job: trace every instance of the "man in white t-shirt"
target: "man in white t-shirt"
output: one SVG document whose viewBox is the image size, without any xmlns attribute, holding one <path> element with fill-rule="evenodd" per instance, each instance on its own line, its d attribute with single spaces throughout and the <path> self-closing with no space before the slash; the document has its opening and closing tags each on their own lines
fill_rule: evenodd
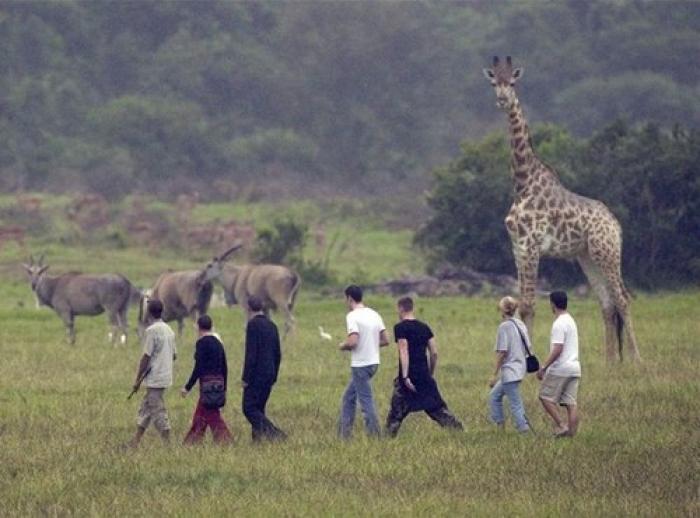
<svg viewBox="0 0 700 518">
<path fill-rule="evenodd" d="M 550 294 L 550 304 L 555 317 L 552 327 L 550 345 L 550 353 L 546 361 L 542 364 L 537 376 L 542 382 L 539 395 L 540 400 L 546 411 L 554 421 L 555 427 L 554 437 L 572 437 L 576 434 L 579 422 L 576 399 L 581 375 L 581 370 L 578 354 L 578 335 L 576 323 L 567 310 L 567 296 L 565 292 L 555 291 Z M 566 407 L 567 413 L 567 425 L 562 422 L 557 404 Z"/>
<path fill-rule="evenodd" d="M 133 389 L 137 391 L 142 381 L 146 387 L 146 392 L 138 413 L 137 422 L 137 429 L 129 446 L 137 447 L 148 426 L 152 422 L 165 442 L 169 441 L 170 425 L 163 397 L 165 389 L 171 386 L 173 381 L 173 363 L 176 358 L 176 349 L 174 332 L 161 318 L 163 306 L 159 300 L 153 299 L 148 302 L 148 310 L 153 322 L 146 330 L 142 356 Z"/>
<path fill-rule="evenodd" d="M 389 344 L 383 320 L 377 312 L 365 306 L 362 302 L 363 293 L 360 287 L 352 285 L 345 289 L 346 302 L 349 312 L 346 317 L 347 329 L 347 339 L 339 344 L 339 349 L 343 351 L 351 351 L 351 379 L 343 395 L 338 433 L 340 437 L 346 439 L 351 437 L 356 411 L 358 399 L 364 415 L 366 432 L 371 436 L 379 436 L 380 428 L 372 393 L 371 379 L 377 371 L 380 361 L 379 348 Z"/>
</svg>

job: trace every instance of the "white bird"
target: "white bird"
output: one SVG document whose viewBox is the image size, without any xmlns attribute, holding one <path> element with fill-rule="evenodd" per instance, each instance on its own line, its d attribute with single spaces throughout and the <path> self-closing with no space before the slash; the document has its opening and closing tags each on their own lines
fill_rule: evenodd
<svg viewBox="0 0 700 518">
<path fill-rule="evenodd" d="M 320 326 L 318 326 L 320 337 L 324 340 L 332 341 L 332 336 L 328 333 L 324 331 L 324 329 Z"/>
</svg>

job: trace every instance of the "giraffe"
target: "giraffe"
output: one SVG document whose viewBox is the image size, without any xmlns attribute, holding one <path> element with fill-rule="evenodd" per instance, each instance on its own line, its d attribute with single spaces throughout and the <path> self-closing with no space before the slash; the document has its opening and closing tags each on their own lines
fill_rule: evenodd
<svg viewBox="0 0 700 518">
<path fill-rule="evenodd" d="M 640 359 L 633 330 L 630 308 L 630 296 L 623 282 L 621 271 L 622 230 L 616 218 L 602 202 L 577 195 L 563 187 L 555 170 L 540 160 L 533 150 L 528 125 L 514 88 L 516 81 L 522 76 L 523 68 L 514 68 L 509 55 L 504 63 L 494 56 L 492 68 L 484 69 L 484 74 L 495 89 L 498 107 L 508 114 L 511 155 L 510 163 L 514 189 L 514 200 L 505 219 L 517 268 L 521 302 L 520 315 L 531 333 L 535 312 L 535 292 L 540 258 L 544 256 L 577 260 L 599 300 L 605 328 L 605 344 L 607 360 L 612 363 L 618 357 L 622 361 L 623 341 L 627 344 L 628 353 L 634 362 Z"/>
</svg>

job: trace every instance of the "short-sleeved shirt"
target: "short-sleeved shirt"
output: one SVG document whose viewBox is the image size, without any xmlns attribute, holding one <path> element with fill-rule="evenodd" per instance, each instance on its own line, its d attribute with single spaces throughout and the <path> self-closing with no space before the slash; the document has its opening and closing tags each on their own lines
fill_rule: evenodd
<svg viewBox="0 0 700 518">
<path fill-rule="evenodd" d="M 176 352 L 175 337 L 174 332 L 164 321 L 160 320 L 155 322 L 146 329 L 143 353 L 150 357 L 149 366 L 151 370 L 144 380 L 145 386 L 151 388 L 166 388 L 171 386 L 173 382 L 173 363 Z"/>
<path fill-rule="evenodd" d="M 407 340 L 409 363 L 408 376 L 414 384 L 424 379 L 431 377 L 427 357 L 427 351 L 429 344 L 429 340 L 434 336 L 430 327 L 426 324 L 418 320 L 403 320 L 394 326 L 394 336 L 397 344 L 401 338 Z M 399 377 L 401 377 L 401 367 L 399 363 Z"/>
<path fill-rule="evenodd" d="M 399 361 L 399 378 L 395 385 L 408 405 L 409 411 L 425 410 L 429 411 L 446 406 L 435 381 L 430 373 L 427 357 L 427 350 L 429 346 L 429 340 L 434 336 L 428 325 L 417 320 L 404 320 L 394 327 L 394 335 L 397 342 L 402 338 L 407 341 L 409 358 L 409 377 L 417 390 L 414 392 L 406 388 L 404 384 L 400 381 L 401 373 Z"/>
<path fill-rule="evenodd" d="M 525 377 L 526 371 L 526 353 L 523 344 L 523 338 L 532 354 L 532 348 L 525 324 L 519 319 L 514 318 L 503 321 L 498 327 L 495 347 L 495 351 L 500 352 L 506 352 L 506 356 L 501 367 L 501 382 L 506 383 L 520 381 Z"/>
<path fill-rule="evenodd" d="M 557 317 L 552 326 L 550 345 L 550 352 L 555 344 L 564 344 L 560 355 L 549 367 L 547 372 L 557 376 L 566 377 L 581 377 L 581 369 L 578 354 L 578 335 L 576 323 L 569 313 L 564 313 Z"/>
<path fill-rule="evenodd" d="M 377 312 L 370 308 L 366 307 L 360 307 L 351 311 L 346 315 L 347 335 L 358 333 L 358 344 L 351 352 L 351 367 L 361 367 L 371 365 L 376 365 L 380 364 L 379 337 L 381 331 L 385 330 L 385 326 L 381 317 Z"/>
</svg>

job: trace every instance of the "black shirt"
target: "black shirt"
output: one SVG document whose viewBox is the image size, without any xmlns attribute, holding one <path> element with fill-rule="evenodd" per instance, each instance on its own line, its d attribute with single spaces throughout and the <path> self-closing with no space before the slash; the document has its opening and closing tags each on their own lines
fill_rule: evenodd
<svg viewBox="0 0 700 518">
<path fill-rule="evenodd" d="M 419 383 L 423 380 L 431 377 L 427 356 L 428 342 L 434 336 L 429 326 L 418 320 L 404 320 L 394 326 L 394 334 L 397 344 L 400 339 L 407 339 L 408 346 L 409 368 L 408 375 L 412 382 Z M 401 366 L 399 361 L 399 378 L 401 378 Z"/>
<path fill-rule="evenodd" d="M 214 335 L 206 335 L 198 339 L 196 343 L 194 358 L 195 362 L 194 368 L 189 380 L 185 386 L 188 391 L 192 389 L 197 380 L 203 376 L 208 375 L 221 375 L 224 379 L 225 386 L 227 381 L 227 364 L 225 352 L 222 343 Z"/>
<path fill-rule="evenodd" d="M 281 353 L 279 335 L 276 325 L 263 315 L 257 315 L 248 322 L 246 328 L 245 357 L 242 380 L 249 385 L 271 385 L 276 382 L 281 360 Z"/>
</svg>

